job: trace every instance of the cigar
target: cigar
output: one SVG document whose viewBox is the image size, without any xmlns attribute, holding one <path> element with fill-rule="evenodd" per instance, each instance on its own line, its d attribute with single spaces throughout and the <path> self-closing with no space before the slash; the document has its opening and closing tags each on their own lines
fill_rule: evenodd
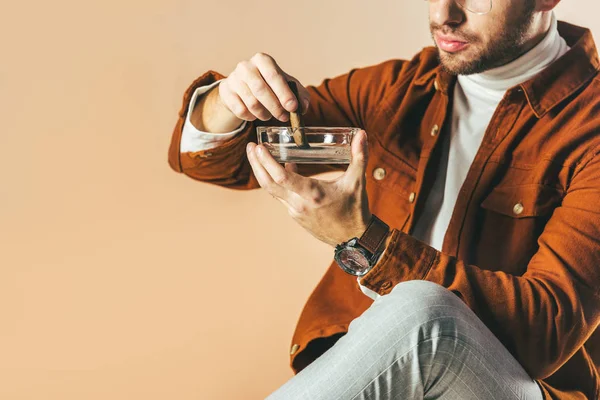
<svg viewBox="0 0 600 400">
<path fill-rule="evenodd" d="M 295 81 L 289 81 L 288 84 L 293 93 L 297 100 L 298 106 L 295 112 L 290 112 L 290 119 L 292 131 L 292 134 L 294 141 L 299 148 L 306 149 L 310 148 L 310 145 L 309 145 L 305 135 L 304 128 L 305 127 L 302 115 L 303 111 L 302 106 L 302 102 L 299 96 L 297 86 Z"/>
</svg>

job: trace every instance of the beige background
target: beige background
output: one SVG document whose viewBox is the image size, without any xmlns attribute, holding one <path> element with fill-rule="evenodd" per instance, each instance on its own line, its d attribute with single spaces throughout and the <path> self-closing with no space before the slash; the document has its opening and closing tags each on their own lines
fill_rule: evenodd
<svg viewBox="0 0 600 400">
<path fill-rule="evenodd" d="M 165 157 L 183 91 L 192 80 L 209 68 L 228 75 L 238 62 L 261 50 L 274 56 L 281 66 L 306 84 L 318 84 L 324 78 L 392 58 L 408 58 L 430 42 L 425 1 L 308 0 L 301 2 L 226 0 L 217 1 L 109 0 L 90 2 L 59 0 L 47 2 L 4 2 L 0 16 L 0 156 L 0 399 L 261 399 L 291 377 L 287 359 L 291 335 L 303 303 L 332 258 L 332 248 L 317 241 L 293 222 L 281 205 L 261 190 L 240 193 L 196 182 L 170 171 Z M 595 0 L 565 0 L 558 10 L 559 17 L 600 31 Z M 301 21 L 305 33 L 299 34 L 292 15 Z"/>
</svg>

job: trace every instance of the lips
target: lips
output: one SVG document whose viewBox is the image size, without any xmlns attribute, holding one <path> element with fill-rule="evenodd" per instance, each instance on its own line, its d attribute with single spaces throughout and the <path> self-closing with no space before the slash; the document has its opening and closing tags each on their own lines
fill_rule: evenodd
<svg viewBox="0 0 600 400">
<path fill-rule="evenodd" d="M 463 40 L 453 37 L 449 35 L 435 34 L 435 39 L 438 46 L 441 50 L 451 53 L 454 53 L 462 50 L 470 44 Z"/>
</svg>

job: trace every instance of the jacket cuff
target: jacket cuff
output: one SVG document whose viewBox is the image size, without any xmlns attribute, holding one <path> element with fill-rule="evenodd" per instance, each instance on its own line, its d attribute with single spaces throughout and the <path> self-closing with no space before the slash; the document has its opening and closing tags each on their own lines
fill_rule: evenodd
<svg viewBox="0 0 600 400">
<path fill-rule="evenodd" d="M 201 86 L 194 91 L 188 106 L 188 110 L 182 130 L 180 151 L 181 153 L 194 152 L 215 148 L 239 134 L 245 128 L 248 121 L 243 121 L 238 128 L 229 132 L 217 133 L 202 131 L 196 128 L 192 123 L 190 119 L 190 115 L 200 97 L 214 88 L 222 81 L 218 80 L 212 84 L 205 86 Z"/>
<path fill-rule="evenodd" d="M 226 77 L 214 70 L 210 70 L 192 82 L 192 84 L 185 90 L 181 107 L 178 114 L 178 120 L 174 129 L 169 150 L 168 158 L 170 166 L 177 172 L 183 172 L 182 159 L 180 152 L 182 130 L 188 113 L 189 104 L 196 89 L 202 86 L 206 86 Z"/>
<path fill-rule="evenodd" d="M 437 257 L 439 252 L 426 244 L 403 232 L 393 228 L 390 240 L 377 264 L 361 279 L 360 284 L 380 295 L 388 294 L 393 288 L 397 284 L 404 281 L 424 279 Z"/>
</svg>

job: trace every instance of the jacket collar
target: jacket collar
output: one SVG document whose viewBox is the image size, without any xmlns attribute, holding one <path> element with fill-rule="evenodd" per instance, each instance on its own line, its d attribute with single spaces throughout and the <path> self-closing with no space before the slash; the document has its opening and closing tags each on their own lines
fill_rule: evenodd
<svg viewBox="0 0 600 400">
<path fill-rule="evenodd" d="M 569 51 L 541 72 L 529 80 L 519 85 L 525 94 L 529 105 L 536 116 L 541 118 L 554 107 L 577 91 L 595 76 L 600 68 L 600 63 L 595 43 L 590 30 L 561 21 L 558 21 L 558 27 L 559 33 L 565 40 L 570 47 Z M 416 84 L 425 84 L 433 78 L 437 80 L 439 90 L 446 95 L 450 92 L 456 80 L 456 76 L 448 73 L 439 66 L 429 71 L 415 81 Z M 424 50 L 437 52 L 436 48 L 431 47 Z"/>
</svg>

